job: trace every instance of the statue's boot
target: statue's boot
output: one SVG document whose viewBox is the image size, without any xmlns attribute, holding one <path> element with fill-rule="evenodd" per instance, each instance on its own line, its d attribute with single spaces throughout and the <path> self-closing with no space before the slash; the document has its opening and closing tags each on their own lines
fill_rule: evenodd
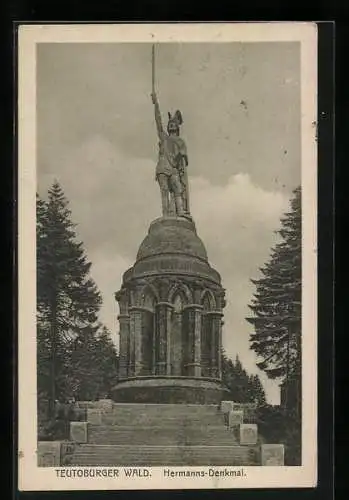
<svg viewBox="0 0 349 500">
<path fill-rule="evenodd" d="M 186 215 L 184 210 L 184 206 L 182 197 L 179 195 L 180 196 L 176 196 L 175 199 L 176 211 L 178 216 L 184 216 Z"/>
</svg>

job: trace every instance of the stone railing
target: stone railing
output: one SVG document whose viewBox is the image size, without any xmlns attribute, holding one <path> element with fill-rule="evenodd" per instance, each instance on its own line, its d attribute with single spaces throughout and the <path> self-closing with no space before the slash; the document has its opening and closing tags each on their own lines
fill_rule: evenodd
<svg viewBox="0 0 349 500">
<path fill-rule="evenodd" d="M 38 441 L 38 451 L 37 455 L 38 461 L 38 467 L 50 467 L 69 466 L 71 462 L 71 459 L 74 453 L 76 445 L 74 441 Z"/>
<path fill-rule="evenodd" d="M 226 426 L 234 433 L 237 440 L 241 445 L 254 446 L 258 445 L 260 452 L 259 463 L 263 466 L 285 466 L 285 452 L 284 445 L 279 443 L 275 444 L 271 443 L 265 443 L 258 434 L 258 425 L 251 422 L 252 416 L 256 414 L 257 407 L 253 404 L 236 403 L 232 401 L 222 401 L 220 407 L 220 411 L 224 414 Z M 248 416 L 244 416 L 246 412 Z"/>
</svg>

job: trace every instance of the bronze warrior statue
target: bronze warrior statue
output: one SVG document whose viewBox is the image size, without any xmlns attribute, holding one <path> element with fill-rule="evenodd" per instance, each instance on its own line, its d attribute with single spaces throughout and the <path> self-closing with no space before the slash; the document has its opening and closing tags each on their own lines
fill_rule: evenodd
<svg viewBox="0 0 349 500">
<path fill-rule="evenodd" d="M 169 112 L 168 118 L 167 132 L 163 128 L 159 104 L 155 91 L 151 95 L 155 110 L 155 118 L 159 140 L 159 156 L 156 171 L 156 179 L 159 183 L 161 195 L 163 216 L 179 216 L 190 217 L 189 212 L 188 187 L 186 167 L 188 166 L 188 159 L 186 145 L 183 139 L 179 136 L 180 132 L 180 126 L 183 122 L 181 113 L 177 110 L 173 117 Z"/>
</svg>

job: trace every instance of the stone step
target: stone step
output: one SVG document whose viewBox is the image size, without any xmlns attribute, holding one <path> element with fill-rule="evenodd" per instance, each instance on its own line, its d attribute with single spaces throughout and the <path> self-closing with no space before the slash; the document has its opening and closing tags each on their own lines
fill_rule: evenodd
<svg viewBox="0 0 349 500">
<path fill-rule="evenodd" d="M 112 403 L 112 409 L 107 411 L 122 410 L 136 410 L 147 409 L 148 411 L 161 409 L 163 411 L 175 411 L 180 412 L 182 411 L 187 413 L 190 412 L 203 412 L 201 411 L 215 412 L 220 411 L 217 405 L 186 404 L 170 403 L 165 404 L 159 403 Z M 94 402 L 77 402 L 76 405 L 81 408 L 99 408 L 101 407 L 98 402 Z"/>
<path fill-rule="evenodd" d="M 99 425 L 90 425 L 88 433 L 88 442 L 99 444 L 115 444 L 150 445 L 156 442 L 157 444 L 170 445 L 188 444 L 193 445 L 218 445 L 233 444 L 237 442 L 234 433 L 222 426 L 213 426 L 183 427 L 179 426 L 169 429 L 165 427 L 150 426 L 144 427 L 115 426 Z"/>
<path fill-rule="evenodd" d="M 224 421 L 224 416 L 215 405 L 191 405 L 169 404 L 123 404 L 115 403 L 111 411 L 102 412 L 102 422 L 108 424 L 114 424 L 125 425 L 131 422 L 136 425 L 147 424 L 154 424 L 161 420 L 164 424 L 171 423 L 175 426 L 184 420 L 193 422 L 193 424 L 200 422 L 201 424 L 208 425 Z"/>
<path fill-rule="evenodd" d="M 204 427 L 215 425 L 224 426 L 224 420 L 223 416 L 204 418 L 191 418 L 187 416 L 177 417 L 168 417 L 163 415 L 153 416 L 146 414 L 140 414 L 133 416 L 115 416 L 103 415 L 101 419 L 102 424 L 109 425 L 127 425 L 131 423 L 136 426 L 147 425 L 159 426 L 169 428 L 175 428 L 181 425 L 187 425 Z"/>
<path fill-rule="evenodd" d="M 259 448 L 234 445 L 230 446 L 138 446 L 108 445 L 93 445 L 89 444 L 77 446 L 70 465 L 75 466 L 147 466 L 186 465 L 190 466 L 199 465 L 204 466 L 215 465 L 246 466 L 260 464 Z"/>
<path fill-rule="evenodd" d="M 89 429 L 95 431 L 93 430 L 109 431 L 117 430 L 144 431 L 142 430 L 151 431 L 156 430 L 168 432 L 174 432 L 178 430 L 182 432 L 184 431 L 193 432 L 205 432 L 203 433 L 212 432 L 216 432 L 223 431 L 227 433 L 228 427 L 224 425 L 220 422 L 215 422 L 209 425 L 203 424 L 200 422 L 196 423 L 188 422 L 182 421 L 184 422 L 179 422 L 175 425 L 170 424 L 164 425 L 159 426 L 158 423 L 144 425 L 140 427 L 136 427 L 135 425 L 129 423 L 125 424 L 117 424 L 113 425 L 106 423 L 99 424 L 89 423 Z"/>
<path fill-rule="evenodd" d="M 208 415 L 219 414 L 220 411 L 216 405 L 193 405 L 171 404 L 143 404 L 132 403 L 128 404 L 114 404 L 111 413 L 125 414 L 136 413 L 145 411 L 150 414 L 168 414 L 179 415 L 183 414 L 188 415 Z"/>
<path fill-rule="evenodd" d="M 181 421 L 184 419 L 189 421 L 190 420 L 194 422 L 197 421 L 202 421 L 213 422 L 218 419 L 221 421 L 224 421 L 224 415 L 219 414 L 205 415 L 206 414 L 199 415 L 189 414 L 163 413 L 159 412 L 155 413 L 144 411 L 145 412 L 115 413 L 103 413 L 103 417 L 108 420 L 120 420 L 124 421 L 128 419 L 133 419 L 131 420 L 148 418 L 149 419 L 159 419 L 173 421 Z"/>
<path fill-rule="evenodd" d="M 102 421 L 106 423 L 115 424 L 121 424 L 125 425 L 131 423 L 160 422 L 176 425 L 176 424 L 184 421 L 193 423 L 193 425 L 199 422 L 206 425 L 224 423 L 224 415 L 220 414 L 220 413 L 208 415 L 194 415 L 184 413 L 182 414 L 177 414 L 173 412 L 163 413 L 159 410 L 158 412 L 149 412 L 145 410 L 143 412 L 125 413 L 124 412 L 118 413 L 102 413 Z"/>
<path fill-rule="evenodd" d="M 191 410 L 196 411 L 194 410 L 200 409 L 217 410 L 219 405 L 211 404 L 198 404 L 164 403 L 120 403 L 114 402 L 112 405 L 113 409 L 118 408 L 162 408 L 166 409 L 173 408 L 178 410 L 182 409 Z"/>
</svg>

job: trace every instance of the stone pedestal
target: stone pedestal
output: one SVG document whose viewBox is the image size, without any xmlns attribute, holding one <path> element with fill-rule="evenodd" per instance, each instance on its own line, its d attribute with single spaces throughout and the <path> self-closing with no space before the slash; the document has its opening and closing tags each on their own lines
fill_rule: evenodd
<svg viewBox="0 0 349 500">
<path fill-rule="evenodd" d="M 243 412 L 241 411 L 237 411 L 231 410 L 228 414 L 228 420 L 229 428 L 232 428 L 240 426 L 243 422 Z"/>
<path fill-rule="evenodd" d="M 111 412 L 113 408 L 113 401 L 110 399 L 100 399 L 98 402 L 97 400 L 96 407 L 99 409 L 103 412 L 105 413 L 107 412 Z"/>
<path fill-rule="evenodd" d="M 240 444 L 243 445 L 255 445 L 257 444 L 258 436 L 258 429 L 257 424 L 240 424 Z"/>
<path fill-rule="evenodd" d="M 93 424 L 100 425 L 102 422 L 102 410 L 98 408 L 94 408 L 92 409 L 87 409 L 87 422 L 91 424 Z"/>
<path fill-rule="evenodd" d="M 88 423 L 86 422 L 70 422 L 70 440 L 76 443 L 87 443 L 88 441 Z"/>
<path fill-rule="evenodd" d="M 232 410 L 233 410 L 234 406 L 234 402 L 232 401 L 221 401 L 220 405 L 220 409 L 223 414 L 228 413 Z"/>
<path fill-rule="evenodd" d="M 243 411 L 244 413 L 244 421 L 247 423 L 255 423 L 256 419 L 256 415 L 257 407 L 255 404 L 251 403 L 234 403 L 233 408 L 233 410 Z"/>
<path fill-rule="evenodd" d="M 148 234 L 140 246 L 135 264 L 123 274 L 122 288 L 114 295 L 119 304 L 120 342 L 120 359 L 118 383 L 113 390 L 113 400 L 120 402 L 144 401 L 153 402 L 164 400 L 171 402 L 171 397 L 186 403 L 218 404 L 226 391 L 221 382 L 221 330 L 224 301 L 224 291 L 219 273 L 210 266 L 205 248 L 196 231 L 195 223 L 183 217 L 171 216 L 157 219 L 151 223 Z M 166 378 L 167 394 L 159 394 L 160 386 L 164 386 Z M 177 383 L 180 377 L 184 384 Z"/>
<path fill-rule="evenodd" d="M 38 467 L 59 467 L 61 464 L 61 442 L 57 441 L 39 441 L 37 451 Z"/>
<path fill-rule="evenodd" d="M 75 450 L 75 443 L 69 442 L 62 442 L 61 445 L 61 466 L 69 466 Z"/>
<path fill-rule="evenodd" d="M 224 395 L 224 390 L 219 382 L 210 380 L 203 380 L 199 378 L 183 377 L 144 377 L 141 379 L 136 379 L 120 382 L 115 389 L 114 396 L 116 402 L 140 403 L 177 404 L 213 404 L 218 405 Z"/>
<path fill-rule="evenodd" d="M 85 409 L 90 408 L 95 408 L 96 403 L 93 401 L 76 401 L 75 405 L 76 405 L 77 408 Z"/>
<path fill-rule="evenodd" d="M 284 444 L 261 444 L 261 466 L 284 466 Z"/>
</svg>

